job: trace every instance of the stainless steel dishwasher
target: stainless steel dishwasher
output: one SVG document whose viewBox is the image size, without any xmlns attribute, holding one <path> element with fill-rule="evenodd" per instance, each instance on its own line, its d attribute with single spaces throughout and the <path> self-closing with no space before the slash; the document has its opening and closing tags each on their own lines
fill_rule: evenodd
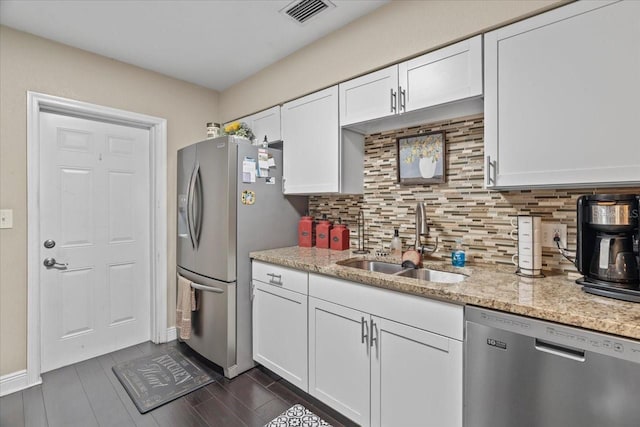
<svg viewBox="0 0 640 427">
<path fill-rule="evenodd" d="M 465 372 L 465 400 L 464 427 L 637 427 L 640 423 L 640 342 L 566 326 L 469 306 L 466 311 Z"/>
</svg>

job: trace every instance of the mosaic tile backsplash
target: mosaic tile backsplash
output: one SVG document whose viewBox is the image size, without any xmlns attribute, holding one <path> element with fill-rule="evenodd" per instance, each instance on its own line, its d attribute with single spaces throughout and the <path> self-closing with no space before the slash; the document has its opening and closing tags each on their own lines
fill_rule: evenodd
<svg viewBox="0 0 640 427">
<path fill-rule="evenodd" d="M 394 228 L 398 228 L 403 242 L 403 251 L 414 244 L 415 205 L 419 201 L 425 201 L 431 236 L 427 243 L 432 243 L 435 236 L 440 239 L 439 249 L 433 256 L 448 259 L 457 239 L 462 238 L 468 262 L 512 265 L 511 258 L 517 251 L 517 242 L 510 238 L 511 219 L 520 214 L 542 216 L 542 221 L 567 224 L 569 249 L 576 249 L 576 202 L 579 195 L 604 191 L 597 189 L 555 190 L 526 190 L 502 192 L 483 189 L 484 152 L 483 147 L 483 114 L 403 129 L 368 135 L 365 140 L 364 194 L 360 196 L 311 196 L 309 202 L 309 208 L 312 215 L 319 219 L 324 213 L 332 220 L 342 219 L 351 229 L 351 247 L 357 247 L 356 222 L 358 213 L 362 210 L 365 218 L 366 248 L 372 251 L 388 249 Z M 445 130 L 446 168 L 446 182 L 442 184 L 418 185 L 401 185 L 397 183 L 396 138 L 425 132 Z M 543 248 L 543 270 L 575 272 L 575 267 L 552 248 Z M 629 193 L 634 189 L 607 189 L 606 193 Z"/>
</svg>

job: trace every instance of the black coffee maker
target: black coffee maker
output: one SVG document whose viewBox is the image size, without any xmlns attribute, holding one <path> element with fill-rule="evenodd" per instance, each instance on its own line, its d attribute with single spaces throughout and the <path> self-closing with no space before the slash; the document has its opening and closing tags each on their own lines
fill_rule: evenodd
<svg viewBox="0 0 640 427">
<path fill-rule="evenodd" d="M 640 303 L 640 282 L 639 229 L 640 195 L 623 194 L 619 195 L 583 195 L 578 199 L 577 208 L 578 233 L 577 240 L 576 267 L 585 276 L 576 283 L 583 285 L 583 290 L 590 293 Z"/>
</svg>

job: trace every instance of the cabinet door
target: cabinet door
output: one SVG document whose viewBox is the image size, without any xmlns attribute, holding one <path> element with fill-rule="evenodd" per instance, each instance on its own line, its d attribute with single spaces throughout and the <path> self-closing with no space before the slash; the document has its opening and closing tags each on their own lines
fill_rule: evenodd
<svg viewBox="0 0 640 427">
<path fill-rule="evenodd" d="M 272 285 L 263 284 L 254 280 L 253 287 L 252 321 L 253 331 L 253 359 L 271 370 L 302 390 L 308 392 L 307 337 L 307 296 Z"/>
<path fill-rule="evenodd" d="M 577 2 L 500 29 L 485 35 L 485 119 L 486 183 L 488 187 L 585 186 L 640 183 L 640 161 L 637 126 L 640 121 L 640 110 L 637 105 L 640 95 L 640 1 L 608 2 Z"/>
<path fill-rule="evenodd" d="M 370 317 L 364 313 L 311 297 L 309 297 L 309 393 L 363 427 L 370 425 L 370 377 L 368 329 Z"/>
<path fill-rule="evenodd" d="M 399 426 L 448 427 L 462 427 L 463 368 L 462 347 L 461 342 L 388 320 L 372 316 L 373 326 L 371 333 L 374 341 L 371 357 L 371 425 L 391 427 Z"/>
<path fill-rule="evenodd" d="M 482 95 L 482 36 L 477 36 L 399 64 L 400 100 L 400 112 L 407 112 L 476 96 Z"/>
<path fill-rule="evenodd" d="M 285 194 L 335 193 L 340 191 L 340 153 L 338 99 L 338 85 L 306 96 L 287 103 L 282 106 L 282 129 L 284 146 L 283 153 L 283 188 Z"/>
<path fill-rule="evenodd" d="M 395 115 L 398 111 L 398 101 L 397 97 L 398 85 L 398 66 L 394 65 L 389 67 L 346 82 L 339 85 L 340 99 L 340 125 L 342 126 Z"/>
<path fill-rule="evenodd" d="M 281 113 L 280 106 L 276 106 L 253 115 L 252 118 L 253 125 L 252 130 L 258 143 L 263 142 L 266 136 L 267 142 L 272 142 L 281 140 Z"/>
</svg>

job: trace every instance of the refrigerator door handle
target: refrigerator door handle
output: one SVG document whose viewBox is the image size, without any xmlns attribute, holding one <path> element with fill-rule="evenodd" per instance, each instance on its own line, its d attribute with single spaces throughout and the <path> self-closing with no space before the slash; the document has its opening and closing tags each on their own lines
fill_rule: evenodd
<svg viewBox="0 0 640 427">
<path fill-rule="evenodd" d="M 224 290 L 221 289 L 216 287 L 208 286 L 197 284 L 192 282 L 191 285 L 192 288 L 198 290 L 216 293 L 224 293 Z"/>
<path fill-rule="evenodd" d="M 193 249 L 196 249 L 197 247 L 195 236 L 194 215 L 193 208 L 195 188 L 195 179 L 199 166 L 200 165 L 196 164 L 191 174 L 188 190 L 187 203 L 187 221 L 188 229 Z"/>
<path fill-rule="evenodd" d="M 194 187 L 194 194 L 196 198 L 196 207 L 194 215 L 194 237 L 195 243 L 196 249 L 199 244 L 202 227 L 203 215 L 203 196 L 202 181 L 200 171 L 200 166 L 198 163 L 196 166 Z"/>
</svg>

